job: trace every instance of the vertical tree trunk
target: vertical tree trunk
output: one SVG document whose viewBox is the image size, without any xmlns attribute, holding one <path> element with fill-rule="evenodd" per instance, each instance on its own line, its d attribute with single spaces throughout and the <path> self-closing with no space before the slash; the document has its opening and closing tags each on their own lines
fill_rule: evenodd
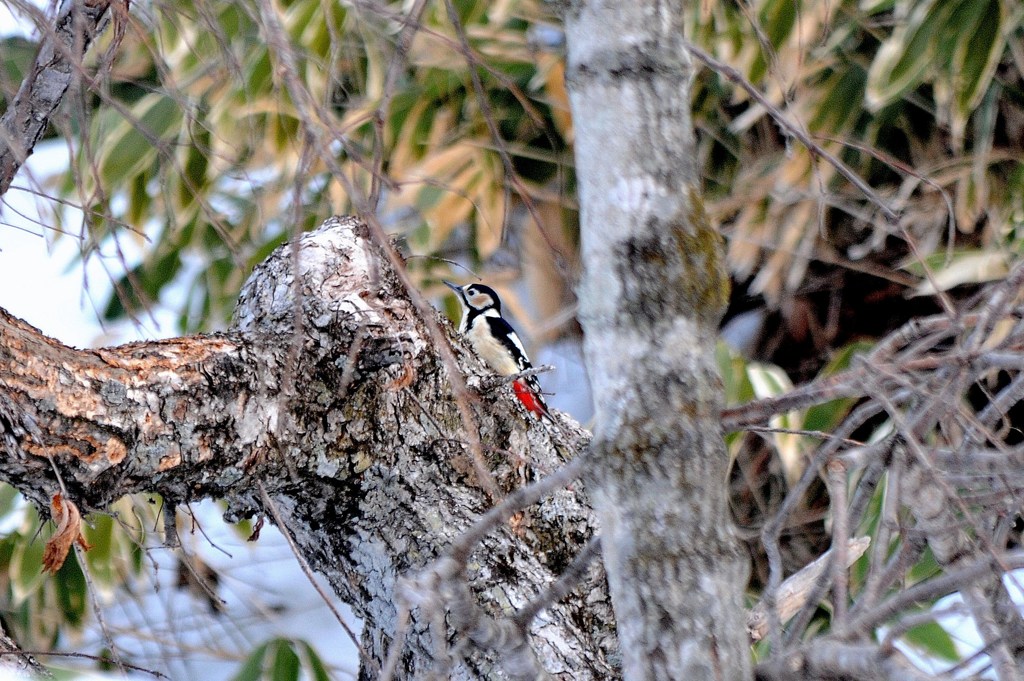
<svg viewBox="0 0 1024 681">
<path fill-rule="evenodd" d="M 592 484 L 627 679 L 720 679 L 736 681 L 751 677 L 751 668 L 741 603 L 748 568 L 730 520 L 726 491 L 727 456 L 720 430 L 721 384 L 714 361 L 715 332 L 729 294 L 719 237 L 707 220 L 700 197 L 689 103 L 693 67 L 683 44 L 682 2 L 617 3 L 604 0 L 572 5 L 566 16 L 569 91 L 575 118 L 577 166 L 582 209 L 582 246 L 585 269 L 580 295 L 587 361 L 596 401 L 595 463 Z"/>
</svg>

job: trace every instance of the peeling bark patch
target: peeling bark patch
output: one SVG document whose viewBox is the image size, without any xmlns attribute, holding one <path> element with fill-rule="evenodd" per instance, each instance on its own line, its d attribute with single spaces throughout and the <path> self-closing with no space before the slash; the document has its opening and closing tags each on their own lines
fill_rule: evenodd
<svg viewBox="0 0 1024 681">
<path fill-rule="evenodd" d="M 127 454 L 127 449 L 123 442 L 118 438 L 114 437 L 109 437 L 106 443 L 105 450 L 106 459 L 112 464 L 118 464 L 123 461 Z"/>
<path fill-rule="evenodd" d="M 39 445 L 29 442 L 25 442 L 22 446 L 23 451 L 33 456 L 44 458 L 49 458 L 60 459 L 61 457 L 80 458 L 78 450 L 68 445 L 55 445 L 50 447 Z"/>
<path fill-rule="evenodd" d="M 158 463 L 157 470 L 159 472 L 163 472 L 176 467 L 181 464 L 182 460 L 180 449 L 179 450 L 176 446 L 172 452 L 160 458 Z"/>
<path fill-rule="evenodd" d="M 63 433 L 66 442 L 59 444 L 41 444 L 25 441 L 22 446 L 23 451 L 33 456 L 57 460 L 66 459 L 73 459 L 89 465 L 104 462 L 114 465 L 121 463 L 127 455 L 127 447 L 121 439 L 115 436 L 104 436 L 98 433 L 94 434 L 79 428 L 73 428 Z"/>
</svg>

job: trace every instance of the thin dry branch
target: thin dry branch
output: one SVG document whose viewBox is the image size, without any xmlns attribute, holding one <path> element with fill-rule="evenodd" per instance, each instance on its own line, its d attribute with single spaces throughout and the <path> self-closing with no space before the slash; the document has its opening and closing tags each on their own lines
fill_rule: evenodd
<svg viewBox="0 0 1024 681">
<path fill-rule="evenodd" d="M 486 535 L 544 497 L 568 485 L 582 474 L 587 464 L 587 455 L 584 451 L 590 440 L 583 437 L 573 445 L 578 453 L 574 459 L 554 473 L 514 492 L 485 514 L 440 557 L 418 574 L 402 579 L 398 594 L 400 618 L 408 623 L 408 613 L 415 607 L 430 621 L 448 621 L 456 635 L 479 649 L 495 653 L 504 671 L 513 679 L 547 679 L 547 673 L 540 664 L 529 643 L 528 627 L 539 611 L 564 597 L 575 587 L 598 552 L 599 542 L 593 538 L 570 566 L 544 593 L 512 616 L 499 618 L 488 616 L 480 606 L 470 588 L 466 572 L 469 557 Z M 442 627 L 435 639 L 434 658 L 446 669 L 457 662 L 459 646 L 453 651 L 446 650 L 446 630 Z M 395 672 L 406 632 L 401 629 L 384 665 L 383 679 L 390 679 Z"/>
<path fill-rule="evenodd" d="M 328 596 L 314 576 L 313 569 L 297 545 L 292 535 L 292 531 L 262 483 L 259 483 L 260 493 L 263 506 L 272 517 L 276 525 L 288 544 L 302 571 L 321 599 L 331 612 L 357 650 L 362 668 L 367 669 L 380 677 L 381 671 L 380 666 L 377 661 L 366 654 L 357 635 L 351 628 L 335 605 L 335 599 Z"/>
<path fill-rule="evenodd" d="M 845 679 L 849 681 L 935 681 L 949 677 L 942 675 L 933 675 L 921 671 L 910 662 L 902 652 L 893 648 L 883 649 L 873 644 L 855 644 L 821 640 L 810 646 L 800 649 L 758 665 L 758 678 L 764 681 L 787 681 L 793 679 Z"/>
<path fill-rule="evenodd" d="M 384 163 L 386 150 L 385 123 L 390 112 L 391 104 L 397 89 L 399 77 L 408 60 L 408 51 L 417 32 L 421 27 L 421 19 L 427 4 L 427 0 L 416 0 L 401 20 L 402 27 L 395 42 L 395 50 L 389 62 L 381 99 L 373 115 L 375 135 L 373 158 L 373 169 L 371 175 L 371 186 L 367 202 L 369 212 L 376 213 L 380 205 L 381 191 L 385 182 Z"/>
<path fill-rule="evenodd" d="M 846 372 L 802 386 L 785 395 L 728 410 L 722 415 L 726 430 L 766 422 L 771 416 L 843 396 L 863 399 L 836 431 L 817 446 L 800 480 L 792 486 L 775 515 L 767 521 L 761 534 L 770 569 L 762 603 L 759 635 L 778 638 L 762 668 L 766 679 L 787 666 L 811 678 L 820 673 L 841 673 L 851 678 L 913 678 L 921 672 L 905 670 L 883 651 L 864 658 L 857 668 L 845 647 L 829 647 L 837 639 L 849 644 L 897 618 L 909 628 L 908 611 L 958 589 L 965 595 L 968 610 L 981 631 L 998 679 L 1017 679 L 1023 661 L 1024 625 L 1002 582 L 1020 562 L 1017 553 L 1006 553 L 1010 524 L 1023 510 L 1024 480 L 1016 471 L 1020 454 L 1012 428 L 993 429 L 1020 401 L 1024 327 L 1018 292 L 1024 273 L 1022 268 L 977 296 L 972 312 L 914 320 L 882 340 Z M 878 484 L 886 485 L 867 572 L 860 584 L 844 585 L 845 570 L 834 564 L 832 578 L 815 580 L 798 615 L 785 610 L 781 532 L 816 477 L 828 475 L 833 545 L 861 527 Z M 831 581 L 838 601 L 831 622 L 832 634 L 805 642 L 814 607 Z M 946 574 L 901 591 L 899 585 L 924 554 L 926 544 Z M 981 387 L 984 401 L 971 393 Z M 987 390 L 997 376 L 1000 385 Z"/>
<path fill-rule="evenodd" d="M 779 621 L 784 624 L 806 604 L 819 581 L 827 575 L 827 570 L 833 561 L 834 556 L 832 549 L 785 580 L 780 586 L 776 600 Z M 767 604 L 762 599 L 750 612 L 747 619 L 747 628 L 752 641 L 760 641 L 768 631 L 769 614 Z M 859 537 L 850 540 L 845 549 L 845 561 L 838 563 L 848 569 L 864 554 L 871 542 L 871 537 Z"/>
<path fill-rule="evenodd" d="M 547 590 L 518 611 L 513 619 L 520 628 L 525 630 L 533 619 L 543 610 L 551 604 L 560 600 L 569 594 L 580 582 L 583 575 L 600 553 L 600 537 L 594 537 L 576 557 L 570 565 Z"/>
<path fill-rule="evenodd" d="M 837 629 L 833 634 L 839 639 L 851 639 L 869 634 L 895 616 L 908 609 L 923 603 L 927 603 L 955 592 L 976 580 L 992 573 L 994 567 L 990 561 L 978 560 L 893 593 L 870 610 L 852 617 L 847 625 Z M 1017 550 L 1002 555 L 1001 567 L 1013 570 L 1024 568 L 1024 550 Z"/>
</svg>

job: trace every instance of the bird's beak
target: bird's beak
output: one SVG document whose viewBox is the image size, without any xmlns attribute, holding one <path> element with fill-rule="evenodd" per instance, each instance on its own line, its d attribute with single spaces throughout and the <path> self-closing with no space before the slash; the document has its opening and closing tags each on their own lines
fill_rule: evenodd
<svg viewBox="0 0 1024 681">
<path fill-rule="evenodd" d="M 451 282 L 446 280 L 442 280 L 442 284 L 443 283 L 461 297 L 462 293 L 462 287 L 459 286 Z"/>
</svg>

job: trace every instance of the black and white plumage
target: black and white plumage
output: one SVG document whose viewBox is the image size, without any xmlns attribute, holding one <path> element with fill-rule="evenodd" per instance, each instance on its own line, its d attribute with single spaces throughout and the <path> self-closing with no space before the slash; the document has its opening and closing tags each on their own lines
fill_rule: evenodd
<svg viewBox="0 0 1024 681">
<path fill-rule="evenodd" d="M 456 293 L 463 312 L 459 330 L 486 364 L 499 375 L 510 376 L 533 368 L 521 341 L 512 326 L 501 316 L 501 300 L 493 289 L 485 285 L 475 283 L 461 286 L 445 281 L 444 283 Z M 548 416 L 548 409 L 535 374 L 514 380 L 513 387 L 516 395 L 520 401 L 530 412 L 539 417 Z"/>
</svg>

